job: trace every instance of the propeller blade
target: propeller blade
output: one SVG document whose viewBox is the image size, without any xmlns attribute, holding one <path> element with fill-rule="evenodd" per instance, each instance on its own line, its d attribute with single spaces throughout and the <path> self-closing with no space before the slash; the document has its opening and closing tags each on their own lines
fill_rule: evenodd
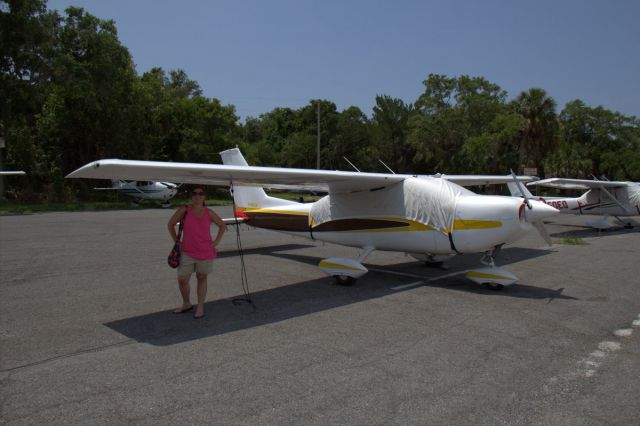
<svg viewBox="0 0 640 426">
<path fill-rule="evenodd" d="M 533 225 L 537 230 L 540 235 L 544 240 L 550 247 L 554 244 L 551 237 L 547 231 L 542 221 L 537 221 L 532 223 Z"/>
<path fill-rule="evenodd" d="M 526 191 L 524 191 L 521 183 L 517 178 L 515 174 L 511 168 L 510 172 L 518 188 L 526 203 L 527 206 L 531 211 L 532 207 L 530 201 L 526 194 Z"/>
</svg>

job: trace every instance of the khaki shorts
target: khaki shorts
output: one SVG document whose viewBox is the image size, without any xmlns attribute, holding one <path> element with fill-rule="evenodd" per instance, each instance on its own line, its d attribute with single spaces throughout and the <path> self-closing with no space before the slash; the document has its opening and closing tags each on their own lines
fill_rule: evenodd
<svg viewBox="0 0 640 426">
<path fill-rule="evenodd" d="M 183 252 L 181 255 L 180 263 L 177 269 L 178 276 L 189 276 L 194 272 L 202 274 L 210 274 L 213 269 L 213 259 L 203 260 L 198 260 L 191 257 L 187 255 Z"/>
</svg>

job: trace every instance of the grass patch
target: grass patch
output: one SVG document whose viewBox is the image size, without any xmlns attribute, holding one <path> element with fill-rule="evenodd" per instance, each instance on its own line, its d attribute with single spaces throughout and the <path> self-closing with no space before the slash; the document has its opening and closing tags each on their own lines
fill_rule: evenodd
<svg viewBox="0 0 640 426">
<path fill-rule="evenodd" d="M 574 245 L 587 245 L 590 244 L 581 238 L 560 238 L 553 241 L 557 244 Z"/>
</svg>

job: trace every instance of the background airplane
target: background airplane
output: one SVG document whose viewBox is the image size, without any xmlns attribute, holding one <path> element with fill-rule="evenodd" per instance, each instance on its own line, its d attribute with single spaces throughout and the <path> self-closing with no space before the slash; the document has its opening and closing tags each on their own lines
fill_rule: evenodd
<svg viewBox="0 0 640 426">
<path fill-rule="evenodd" d="M 638 223 L 629 217 L 640 215 L 640 183 L 623 181 L 588 180 L 561 178 L 551 178 L 528 183 L 527 186 L 541 186 L 560 189 L 579 190 L 589 190 L 578 197 L 544 197 L 532 195 L 526 188 L 522 189 L 529 198 L 539 200 L 558 209 L 560 213 L 582 215 L 598 215 L 603 217 L 597 220 L 586 222 L 587 225 L 597 229 L 607 229 L 613 227 L 608 221 L 608 216 L 613 216 L 626 227 L 638 226 Z M 514 183 L 507 183 L 512 195 L 522 196 L 521 190 Z"/>
<path fill-rule="evenodd" d="M 114 190 L 120 193 L 125 194 L 134 198 L 133 204 L 138 205 L 141 200 L 160 201 L 163 208 L 170 208 L 169 200 L 176 195 L 179 186 L 170 182 L 138 181 L 129 181 L 112 179 L 112 187 L 102 188 L 93 188 L 96 190 Z"/>
<path fill-rule="evenodd" d="M 454 183 L 452 179 L 394 174 L 386 174 L 248 166 L 238 148 L 221 152 L 224 165 L 118 160 L 101 160 L 90 163 L 69 174 L 68 178 L 166 179 L 175 182 L 231 187 L 238 218 L 248 225 L 288 233 L 307 238 L 360 248 L 360 255 L 356 258 L 331 258 L 320 261 L 318 267 L 345 285 L 366 274 L 367 269 L 362 263 L 373 250 L 382 250 L 433 255 L 484 253 L 483 267 L 468 272 L 466 276 L 475 282 L 501 286 L 509 285 L 518 280 L 514 275 L 496 266 L 494 260 L 504 244 L 515 241 L 534 227 L 549 241 L 541 220 L 554 216 L 558 211 L 542 202 L 503 196 L 478 195 Z M 271 197 L 261 187 L 274 184 L 288 186 L 322 186 L 329 194 L 313 203 L 302 203 Z"/>
</svg>

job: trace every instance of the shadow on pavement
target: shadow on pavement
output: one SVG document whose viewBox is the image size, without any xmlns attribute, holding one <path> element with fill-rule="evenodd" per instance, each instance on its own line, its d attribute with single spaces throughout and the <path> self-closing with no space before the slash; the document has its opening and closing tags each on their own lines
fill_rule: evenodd
<svg viewBox="0 0 640 426">
<path fill-rule="evenodd" d="M 610 229 L 604 230 L 599 230 L 589 227 L 585 227 L 573 225 L 572 227 L 579 228 L 550 234 L 553 238 L 585 238 L 602 237 L 640 232 L 640 228 L 625 228 L 621 226 L 616 226 Z M 565 227 L 570 227 L 569 225 L 565 225 Z"/>
<path fill-rule="evenodd" d="M 173 345 L 184 342 L 257 327 L 382 297 L 408 290 L 394 290 L 386 279 L 379 279 L 389 274 L 371 271 L 372 279 L 362 278 L 355 286 L 343 287 L 335 284 L 330 277 L 303 281 L 258 292 L 251 295 L 256 311 L 249 304 L 234 305 L 231 298 L 212 301 L 205 304 L 206 318 L 194 320 L 191 313 L 176 315 L 170 310 L 143 315 L 105 323 L 107 327 L 137 341 L 159 346 Z M 553 290 L 529 285 L 514 285 L 502 291 L 490 290 L 472 283 L 459 274 L 428 282 L 426 286 L 481 294 L 492 297 L 509 297 L 535 299 L 555 299 L 578 300 L 562 294 L 564 289 Z M 420 262 L 410 262 L 383 267 L 390 270 L 423 271 L 426 279 L 465 270 L 458 264 L 447 272 L 424 267 Z M 279 250 L 292 250 L 292 244 L 244 251 L 270 255 L 316 265 L 321 258 L 275 252 Z M 512 262 L 543 255 L 549 251 L 516 248 L 503 251 Z M 393 285 L 408 283 L 417 279 L 393 276 Z M 471 260 L 474 265 L 478 262 Z"/>
</svg>

